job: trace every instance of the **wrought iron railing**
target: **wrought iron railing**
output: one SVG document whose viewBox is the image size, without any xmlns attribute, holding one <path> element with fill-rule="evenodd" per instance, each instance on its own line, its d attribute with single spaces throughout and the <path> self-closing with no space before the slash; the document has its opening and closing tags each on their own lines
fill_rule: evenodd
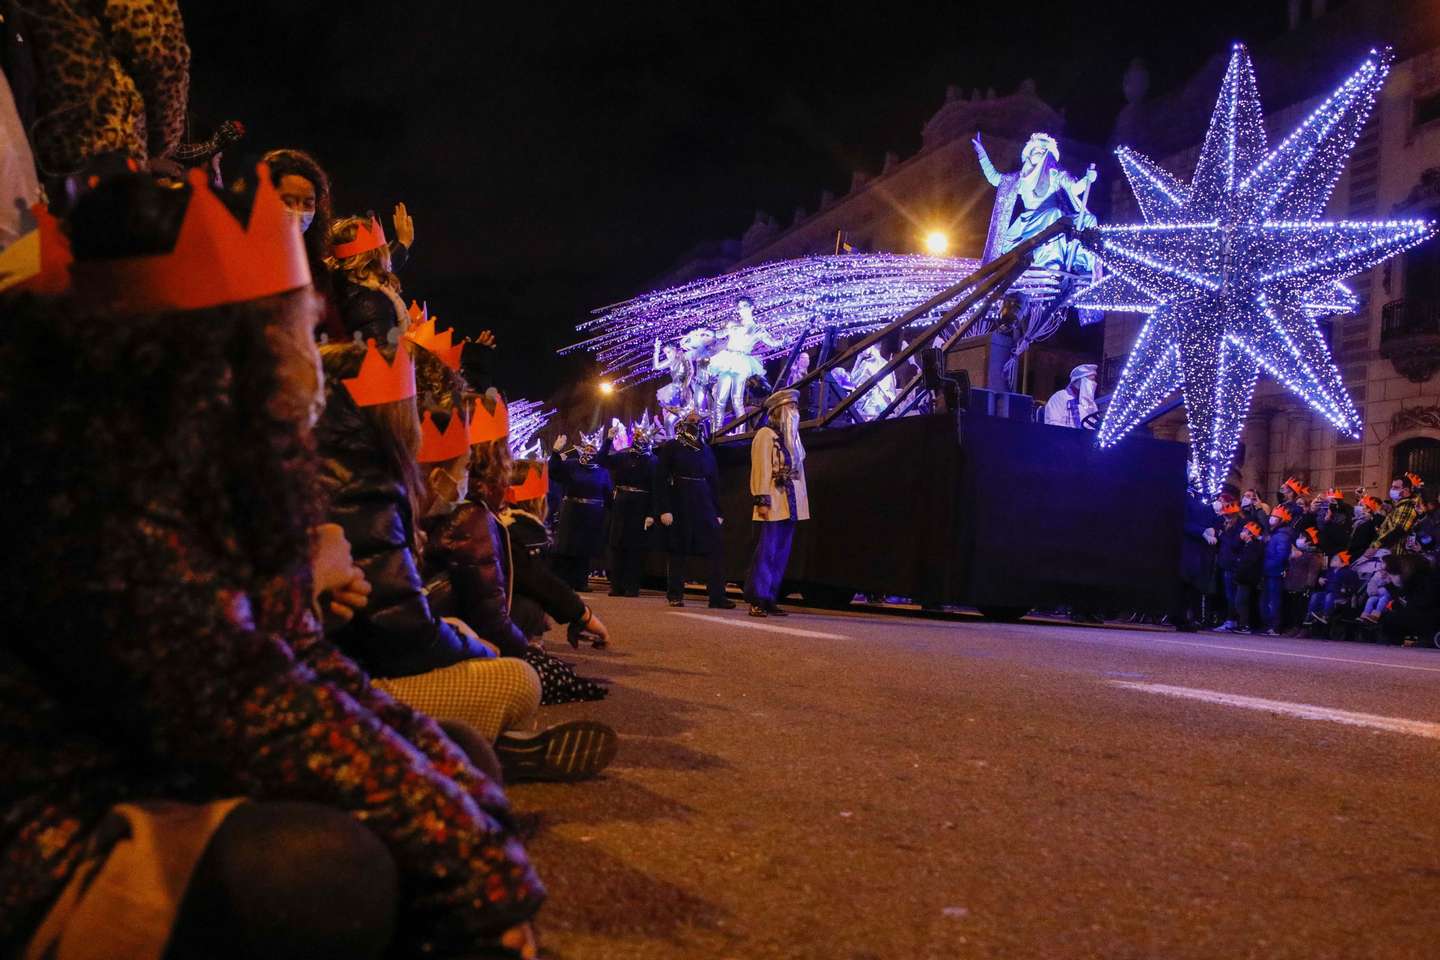
<svg viewBox="0 0 1440 960">
<path fill-rule="evenodd" d="M 1424 335 L 1440 335 L 1440 301 L 1398 299 L 1385 304 L 1382 309 L 1381 344 L 1394 340 Z"/>
</svg>

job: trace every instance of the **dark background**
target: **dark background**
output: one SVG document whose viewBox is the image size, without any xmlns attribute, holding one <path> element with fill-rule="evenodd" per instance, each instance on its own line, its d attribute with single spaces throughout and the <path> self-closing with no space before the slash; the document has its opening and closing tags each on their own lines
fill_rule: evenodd
<svg viewBox="0 0 1440 960">
<path fill-rule="evenodd" d="M 1152 94 L 1166 91 L 1237 38 L 1258 43 L 1284 30 L 1284 0 L 1210 0 L 1204 3 L 770 3 L 573 4 L 413 0 L 409 3 L 181 0 L 192 49 L 192 137 L 204 138 L 219 119 L 240 119 L 251 135 L 225 159 L 232 176 L 245 156 L 279 145 L 314 151 L 336 182 L 337 215 L 373 208 L 387 217 L 396 200 L 406 201 L 418 229 L 413 261 L 403 274 L 406 296 L 425 298 L 440 317 L 469 333 L 491 326 L 501 340 L 501 385 L 514 394 L 542 398 L 565 381 L 590 374 L 584 357 L 555 357 L 591 309 L 633 295 L 698 242 L 740 235 L 759 207 L 786 220 L 796 204 L 815 209 L 822 188 L 844 193 L 854 169 L 877 171 L 885 149 L 908 156 L 918 148 L 921 125 L 940 107 L 947 84 L 1006 92 L 1032 76 L 1043 99 L 1068 112 L 1068 135 L 1104 145 L 1122 101 L 1120 78 L 1133 56 L 1148 60 Z"/>
</svg>

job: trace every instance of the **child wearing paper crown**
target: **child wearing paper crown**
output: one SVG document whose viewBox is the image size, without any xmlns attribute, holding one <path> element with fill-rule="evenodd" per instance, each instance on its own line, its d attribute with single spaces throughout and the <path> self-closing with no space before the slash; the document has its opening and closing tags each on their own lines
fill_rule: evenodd
<svg viewBox="0 0 1440 960">
<path fill-rule="evenodd" d="M 409 312 L 400 296 L 401 288 L 399 278 L 393 271 L 390 251 L 381 222 L 373 214 L 368 217 L 348 217 L 335 221 L 330 230 L 331 257 L 326 261 L 332 272 L 336 304 L 347 333 L 358 340 L 370 339 L 393 343 L 409 324 Z"/>
<path fill-rule="evenodd" d="M 1233 617 L 1235 623 L 1234 632 L 1248 632 L 1250 628 L 1252 606 L 1263 581 L 1263 575 L 1265 554 L 1263 532 L 1258 523 L 1250 522 L 1241 526 L 1239 537 L 1240 545 L 1234 574 L 1235 590 Z"/>
<path fill-rule="evenodd" d="M 65 955 L 59 944 L 89 943 L 106 956 L 302 956 L 456 955 L 493 951 L 536 911 L 545 893 L 519 844 L 505 797 L 431 721 L 382 693 L 320 634 L 313 589 L 350 563 L 314 563 L 310 531 L 317 521 L 311 436 L 318 384 L 312 329 L 316 317 L 302 248 L 263 175 L 254 199 L 214 195 L 203 182 L 168 190 L 133 174 L 101 185 L 79 201 L 69 224 L 76 260 L 74 301 L 26 301 L 6 307 L 13 326 L 0 353 L 0 410 L 13 542 L 3 556 L 5 641 L 0 647 L 0 733 L 7 825 L 0 842 L 0 937 L 16 955 Z"/>
<path fill-rule="evenodd" d="M 463 621 L 443 619 L 431 608 L 417 558 L 416 524 L 426 487 L 416 461 L 422 428 L 416 414 L 413 362 L 407 345 L 379 349 L 373 341 L 369 345 L 335 344 L 320 348 L 326 371 L 327 407 L 317 429 L 330 517 L 344 528 L 373 590 L 368 609 L 333 635 L 337 643 L 365 667 L 388 694 L 438 719 L 466 723 L 492 741 L 505 729 L 531 727 L 540 698 L 539 677 L 522 661 L 500 660 Z"/>
<path fill-rule="evenodd" d="M 1261 603 L 1265 635 L 1277 635 L 1281 629 L 1284 600 L 1284 585 L 1295 536 L 1292 524 L 1293 518 L 1288 507 L 1282 504 L 1275 507 L 1267 519 L 1270 533 L 1265 545 L 1264 562 L 1264 585 Z"/>
<path fill-rule="evenodd" d="M 549 630 L 548 618 L 568 627 L 567 640 L 576 647 L 581 636 L 592 635 L 608 643 L 609 635 L 606 626 L 569 586 L 549 567 L 550 537 L 542 519 L 546 513 L 548 494 L 548 462 L 518 459 L 513 465 L 512 482 L 498 517 L 510 537 L 514 588 L 512 616 L 530 638 L 538 638 Z"/>
</svg>

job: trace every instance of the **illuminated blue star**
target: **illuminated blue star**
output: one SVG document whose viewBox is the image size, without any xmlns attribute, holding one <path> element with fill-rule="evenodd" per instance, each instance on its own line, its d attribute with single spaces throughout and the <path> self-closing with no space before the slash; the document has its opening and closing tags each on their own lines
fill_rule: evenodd
<svg viewBox="0 0 1440 960">
<path fill-rule="evenodd" d="M 1354 310 L 1358 302 L 1342 281 L 1434 235 L 1434 224 L 1424 221 L 1328 221 L 1319 219 L 1388 72 L 1391 55 L 1374 52 L 1295 131 L 1269 151 L 1252 65 L 1245 47 L 1236 44 L 1192 181 L 1185 185 L 1140 154 L 1123 147 L 1116 151 L 1146 223 L 1099 227 L 1098 251 L 1109 275 L 1077 299 L 1076 306 L 1147 314 L 1098 432 L 1102 446 L 1117 442 L 1178 390 L 1183 394 L 1195 467 L 1208 490 L 1214 493 L 1227 477 L 1260 371 L 1279 381 L 1344 434 L 1358 437 L 1362 423 L 1316 322 L 1323 317 Z"/>
</svg>

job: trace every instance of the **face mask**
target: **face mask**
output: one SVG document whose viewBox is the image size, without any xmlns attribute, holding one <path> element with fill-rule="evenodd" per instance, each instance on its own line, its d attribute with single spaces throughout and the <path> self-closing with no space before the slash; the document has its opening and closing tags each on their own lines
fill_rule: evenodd
<svg viewBox="0 0 1440 960">
<path fill-rule="evenodd" d="M 1269 518 L 1269 525 L 1273 528 L 1278 527 L 1280 522 L 1280 518 L 1273 516 Z"/>
<path fill-rule="evenodd" d="M 1241 502 L 1242 506 L 1247 507 L 1251 506 L 1254 501 L 1252 497 L 1247 496 L 1242 498 Z"/>
<path fill-rule="evenodd" d="M 1399 501 L 1402 497 L 1403 491 L 1392 488 L 1389 492 L 1390 499 L 1393 501 Z"/>
<path fill-rule="evenodd" d="M 313 211 L 298 211 L 287 208 L 287 213 L 297 221 L 300 227 L 302 233 L 306 232 L 314 221 L 315 215 Z"/>
<path fill-rule="evenodd" d="M 1222 510 L 1222 504 L 1219 500 L 1211 502 L 1211 504 L 1214 511 L 1217 515 L 1221 514 Z"/>
</svg>

